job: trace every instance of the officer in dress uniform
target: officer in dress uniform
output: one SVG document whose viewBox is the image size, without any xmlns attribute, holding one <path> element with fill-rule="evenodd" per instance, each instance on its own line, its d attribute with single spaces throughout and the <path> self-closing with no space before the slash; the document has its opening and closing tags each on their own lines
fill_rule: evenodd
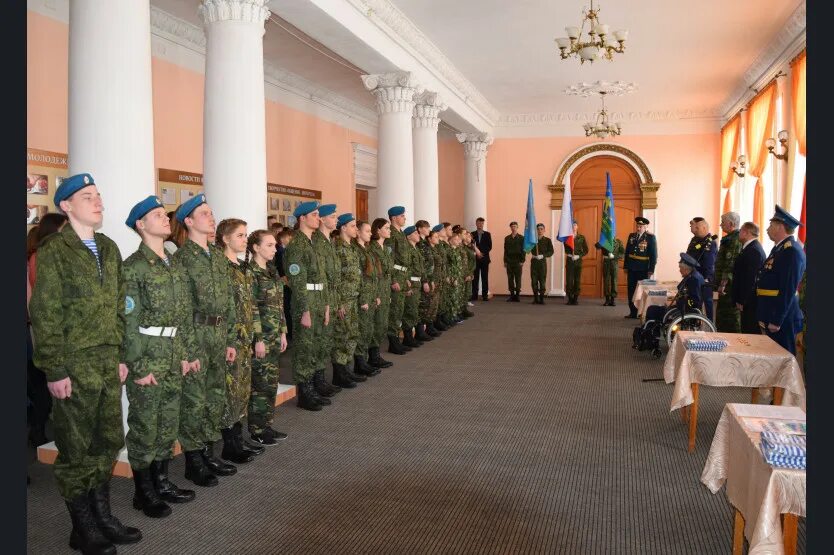
<svg viewBox="0 0 834 555">
<path fill-rule="evenodd" d="M 625 256 L 624 269 L 627 273 L 629 313 L 625 318 L 637 319 L 637 308 L 633 301 L 633 296 L 639 281 L 653 276 L 657 258 L 657 246 L 655 236 L 647 231 L 650 221 L 643 217 L 636 217 L 637 231 L 628 235 Z"/>
<path fill-rule="evenodd" d="M 796 334 L 801 330 L 803 318 L 799 305 L 797 290 L 805 270 L 806 258 L 801 244 L 794 238 L 793 233 L 801 223 L 782 208 L 776 204 L 774 215 L 767 230 L 768 236 L 775 244 L 768 257 L 758 272 L 756 280 L 756 308 L 759 325 L 766 334 L 790 352 L 796 354 Z"/>
<path fill-rule="evenodd" d="M 693 236 L 687 248 L 686 253 L 698 261 L 701 273 L 706 281 L 703 299 L 706 317 L 714 321 L 713 296 L 713 285 L 715 281 L 715 265 L 718 252 L 718 245 L 717 236 L 710 233 L 708 221 L 701 217 L 696 217 L 689 223 Z"/>
<path fill-rule="evenodd" d="M 680 253 L 679 268 L 682 278 L 677 287 L 677 294 L 670 304 L 676 308 L 682 315 L 702 306 L 702 293 L 705 280 L 699 270 L 699 264 L 693 257 L 685 253 Z M 646 320 L 661 321 L 668 307 L 654 305 L 649 307 L 646 312 Z"/>
</svg>

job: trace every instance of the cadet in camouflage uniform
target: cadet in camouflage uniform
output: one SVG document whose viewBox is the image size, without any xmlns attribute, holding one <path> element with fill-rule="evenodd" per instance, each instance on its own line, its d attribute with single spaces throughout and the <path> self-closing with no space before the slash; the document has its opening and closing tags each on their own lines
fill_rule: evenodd
<svg viewBox="0 0 834 555">
<path fill-rule="evenodd" d="M 333 381 L 338 387 L 355 388 L 357 382 L 367 381 L 365 377 L 355 375 L 348 369 L 353 361 L 360 333 L 359 327 L 358 300 L 362 276 L 358 253 L 352 244 L 357 235 L 357 229 L 355 219 L 351 213 L 344 213 L 337 218 L 338 237 L 334 238 L 334 246 L 340 271 L 335 301 L 334 346 L 332 353 L 333 373 Z"/>
<path fill-rule="evenodd" d="M 422 255 L 416 246 L 419 236 L 416 226 L 409 226 L 402 230 L 408 242 L 405 259 L 408 268 L 409 282 L 409 287 L 406 293 L 403 315 L 402 328 L 404 338 L 403 344 L 414 348 L 423 345 L 422 341 L 415 337 L 415 329 L 419 322 L 419 307 L 421 294 L 424 290 L 424 286 L 427 282 Z"/>
<path fill-rule="evenodd" d="M 504 240 L 504 248 L 503 261 L 506 268 L 509 292 L 510 296 L 506 302 L 521 302 L 519 297 L 521 286 L 522 267 L 526 256 L 524 249 L 524 236 L 518 233 L 518 223 L 513 220 L 510 225 L 511 234 L 506 236 Z"/>
<path fill-rule="evenodd" d="M 544 299 L 546 283 L 547 267 L 547 258 L 551 258 L 554 253 L 553 245 L 551 239 L 545 235 L 545 224 L 539 223 L 536 227 L 537 236 L 538 238 L 536 246 L 530 251 L 531 257 L 530 272 L 534 297 L 533 304 L 545 304 Z"/>
<path fill-rule="evenodd" d="M 441 240 L 441 234 L 445 234 L 443 224 L 438 224 L 432 228 L 428 238 L 434 263 L 434 272 L 435 286 L 429 313 L 434 331 L 439 334 L 449 328 L 440 320 L 440 308 L 442 298 L 448 285 L 446 279 L 447 279 L 446 258 L 441 246 L 445 244 Z"/>
<path fill-rule="evenodd" d="M 463 280 L 462 273 L 462 260 L 459 253 L 460 237 L 458 234 L 450 233 L 446 251 L 448 275 L 450 279 L 449 293 L 446 299 L 446 313 L 450 321 L 453 325 L 462 321 L 459 311 L 461 285 Z"/>
<path fill-rule="evenodd" d="M 476 266 L 476 258 L 474 246 L 471 233 L 463 227 L 462 229 L 463 251 L 465 256 L 464 263 L 464 285 L 471 289 L 471 284 L 474 279 L 474 273 Z M 464 318 L 468 318 L 474 316 L 473 312 L 469 311 L 468 306 L 470 295 L 465 293 L 462 305 Z"/>
<path fill-rule="evenodd" d="M 285 269 L 293 295 L 292 309 L 293 319 L 293 339 L 292 360 L 294 379 L 298 390 L 297 401 L 298 406 L 307 410 L 318 411 L 324 406 L 332 404 L 328 398 L 319 396 L 313 385 L 314 375 L 319 368 L 321 353 L 320 343 L 323 337 L 324 329 L 329 324 L 330 314 L 328 302 L 327 279 L 324 260 L 317 256 L 313 244 L 313 234 L 320 226 L 318 202 L 308 201 L 301 204 L 293 211 L 299 227 L 283 254 Z"/>
<path fill-rule="evenodd" d="M 599 243 L 594 244 L 596 248 L 600 249 L 603 259 L 603 290 L 606 301 L 602 306 L 616 306 L 615 300 L 618 293 L 617 289 L 619 260 L 623 258 L 625 250 L 623 243 L 619 239 L 613 238 L 613 251 L 609 251 Z"/>
<path fill-rule="evenodd" d="M 392 281 L 397 284 L 397 288 L 392 286 L 391 299 L 388 320 L 387 338 L 389 343 L 389 352 L 393 352 L 398 349 L 406 352 L 411 350 L 412 346 L 406 345 L 400 342 L 399 335 L 401 329 L 407 291 L 410 287 L 410 276 L 408 243 L 402 230 L 405 224 L 405 209 L 401 206 L 393 206 L 388 211 L 390 222 L 390 237 L 384 241 L 384 245 L 390 250 L 393 262 Z"/>
<path fill-rule="evenodd" d="M 125 260 L 123 269 L 126 291 L 125 304 L 126 321 L 124 343 L 125 358 L 130 370 L 130 379 L 125 382 L 128 401 L 128 431 L 125 440 L 135 485 L 134 507 L 143 511 L 146 516 L 160 518 L 171 514 L 171 509 L 165 502 L 182 503 L 195 499 L 195 491 L 177 488 L 168 478 L 168 466 L 178 434 L 183 376 L 200 368 L 193 326 L 193 313 L 185 270 L 173 260 L 162 244 L 170 234 L 170 220 L 159 197 L 150 196 L 133 206 L 125 224 L 138 233 L 142 240 L 137 251 Z"/>
<path fill-rule="evenodd" d="M 103 204 L 91 174 L 79 174 L 64 179 L 54 194 L 54 204 L 68 216 L 69 223 L 61 231 L 50 236 L 38 250 L 38 269 L 29 307 L 33 329 L 34 364 L 46 374 L 48 388 L 54 399 L 52 412 L 57 456 L 53 467 L 59 492 L 65 501 L 72 520 L 71 547 L 90 553 L 116 553 L 113 544 L 136 543 L 143 537 L 138 529 L 124 526 L 110 511 L 109 482 L 117 454 L 124 444 L 121 405 L 121 386 L 128 374 L 123 347 L 126 305 L 121 256 L 115 242 L 94 230 L 101 227 Z"/>
<path fill-rule="evenodd" d="M 201 371 L 188 373 L 184 379 L 180 410 L 179 441 L 185 454 L 186 464 L 185 477 L 197 485 L 207 488 L 218 484 L 217 475 L 226 476 L 236 473 L 236 467 L 214 457 L 214 444 L 221 436 L 221 420 L 226 404 L 225 380 L 226 362 L 234 362 L 236 355 L 235 345 L 237 341 L 235 302 L 226 258 L 220 249 L 209 242 L 209 236 L 215 234 L 215 220 L 204 194 L 199 194 L 179 206 L 176 212 L 176 219 L 187 228 L 188 238 L 173 256 L 173 260 L 186 269 L 192 306 L 195 335 L 200 351 Z"/>
<path fill-rule="evenodd" d="M 225 378 L 226 403 L 221 418 L 221 432 L 223 439 L 222 458 L 239 465 L 253 461 L 255 455 L 263 452 L 263 446 L 253 450 L 243 443 L 242 432 L 242 420 L 246 415 L 251 392 L 253 345 L 255 336 L 259 337 L 256 347 L 260 352 L 264 349 L 259 312 L 252 295 L 252 276 L 247 274 L 245 264 L 237 257 L 246 252 L 247 242 L 247 229 L 245 221 L 231 217 L 220 222 L 217 228 L 215 244 L 222 250 L 227 262 L 228 271 L 234 297 L 236 339 L 235 343 L 236 355 L 234 362 L 227 362 L 225 368 Z"/>
<path fill-rule="evenodd" d="M 583 235 L 578 234 L 578 225 L 574 220 L 573 225 L 573 239 L 574 245 L 572 249 L 568 244 L 565 245 L 566 263 L 566 293 L 569 301 L 565 304 L 573 305 L 577 305 L 581 287 L 582 258 L 588 254 L 588 249 L 586 241 Z"/>
<path fill-rule="evenodd" d="M 325 370 L 333 357 L 336 308 L 339 297 L 340 263 L 330 236 L 336 226 L 336 204 L 324 204 L 319 207 L 320 225 L 318 229 L 313 232 L 313 245 L 316 255 L 323 263 L 325 270 L 327 291 L 325 298 L 330 309 L 331 324 L 324 327 L 321 338 L 318 344 L 320 348 L 317 365 L 317 369 L 313 377 L 314 388 L 319 395 L 326 398 L 334 396 L 341 388 L 326 381 Z"/>
<path fill-rule="evenodd" d="M 391 237 L 391 227 L 389 222 L 383 218 L 376 218 L 372 225 L 372 241 L 370 245 L 370 250 L 381 264 L 382 272 L 379 282 L 379 293 L 381 302 L 375 318 L 376 338 L 376 347 L 380 346 L 388 334 L 390 316 L 391 300 L 394 290 L 400 290 L 400 285 L 394 276 L 394 261 L 391 246 L 384 243 Z M 389 346 L 389 352 L 399 355 L 404 355 L 406 351 L 397 338 L 395 343 L 388 336 Z M 372 354 L 368 364 L 374 365 Z M 396 270 L 399 274 L 403 272 Z"/>
<path fill-rule="evenodd" d="M 376 333 L 375 318 L 381 304 L 379 288 L 382 274 L 382 265 L 375 255 L 371 251 L 371 225 L 367 222 L 357 222 L 357 237 L 353 242 L 353 246 L 357 253 L 362 271 L 362 278 L 360 284 L 358 303 L 359 326 L 360 334 L 354 356 L 354 372 L 361 376 L 374 376 L 380 372 L 378 368 L 388 367 L 393 364 L 379 357 L 379 349 L 376 340 Z"/>
<path fill-rule="evenodd" d="M 446 270 L 446 282 L 444 285 L 440 301 L 439 311 L 441 320 L 447 327 L 451 327 L 457 324 L 458 320 L 454 316 L 454 302 L 453 298 L 458 284 L 456 270 L 458 260 L 451 245 L 453 236 L 451 224 L 443 222 L 444 227 L 440 235 L 440 242 L 437 244 L 443 257 L 443 263 Z"/>
<path fill-rule="evenodd" d="M 729 212 L 721 216 L 720 226 L 725 235 L 721 239 L 715 265 L 715 281 L 718 285 L 717 289 L 719 296 L 716 309 L 716 317 L 715 322 L 718 332 L 741 333 L 740 312 L 731 297 L 733 270 L 736 258 L 741 252 L 743 246 L 739 237 L 740 215 L 735 212 Z"/>
<path fill-rule="evenodd" d="M 431 227 L 427 221 L 420 220 L 415 224 L 420 238 L 416 246 L 422 257 L 422 262 L 428 290 L 422 289 L 418 306 L 418 323 L 415 338 L 421 341 L 426 341 L 440 335 L 439 331 L 434 329 L 432 309 L 437 293 L 437 285 L 435 279 L 435 265 L 434 250 L 429 240 L 431 233 Z"/>
<path fill-rule="evenodd" d="M 287 434 L 273 429 L 276 396 L 279 380 L 279 355 L 287 349 L 287 327 L 285 319 L 283 303 L 283 283 L 272 263 L 275 256 L 277 242 L 273 234 L 266 230 L 256 230 L 248 237 L 247 248 L 246 273 L 252 284 L 251 295 L 256 304 L 261 324 L 261 333 L 255 332 L 255 356 L 252 362 L 251 394 L 249 398 L 248 415 L 248 430 L 253 441 L 260 445 L 274 445 L 277 441 L 286 439 Z"/>
</svg>

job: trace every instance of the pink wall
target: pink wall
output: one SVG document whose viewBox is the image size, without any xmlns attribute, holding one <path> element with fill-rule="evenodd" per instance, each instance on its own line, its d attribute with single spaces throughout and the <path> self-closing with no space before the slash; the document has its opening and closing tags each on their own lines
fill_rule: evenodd
<svg viewBox="0 0 834 555">
<path fill-rule="evenodd" d="M 27 10 L 27 147 L 67 153 L 68 73 L 68 26 L 63 23 Z"/>
<path fill-rule="evenodd" d="M 691 236 L 688 223 L 693 216 L 706 217 L 716 233 L 720 207 L 716 184 L 719 179 L 720 155 L 719 151 L 720 137 L 716 134 L 637 136 L 619 138 L 616 142 L 635 152 L 647 165 L 655 182 L 659 182 L 657 230 L 659 253 L 657 271 L 658 279 L 667 280 L 680 278 L 677 271 L 678 253 L 685 250 Z M 493 236 L 493 262 L 490 278 L 490 290 L 495 293 L 507 293 L 506 276 L 502 266 L 503 238 L 509 232 L 508 223 L 516 219 L 522 228 L 526 209 L 528 179 L 533 178 L 537 222 L 545 223 L 552 237 L 549 185 L 565 159 L 577 149 L 592 144 L 588 139 L 572 137 L 552 137 L 523 139 L 497 139 L 491 147 L 487 158 L 488 224 Z M 523 270 L 523 292 L 531 293 L 528 263 Z M 585 230 L 586 239 L 598 234 L 598 230 Z"/>
<path fill-rule="evenodd" d="M 441 221 L 456 223 L 463 221 L 464 203 L 464 162 L 463 145 L 455 139 L 438 139 L 439 194 L 439 214 Z M 434 225 L 441 222 L 430 222 Z"/>
</svg>

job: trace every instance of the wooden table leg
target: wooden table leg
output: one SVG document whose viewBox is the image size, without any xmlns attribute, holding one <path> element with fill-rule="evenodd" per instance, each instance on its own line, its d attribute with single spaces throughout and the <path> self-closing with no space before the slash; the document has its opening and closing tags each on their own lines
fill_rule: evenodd
<svg viewBox="0 0 834 555">
<path fill-rule="evenodd" d="M 680 409 L 680 414 L 681 418 L 684 423 L 687 423 L 689 419 L 689 406 L 685 406 Z"/>
<path fill-rule="evenodd" d="M 735 555 L 743 555 L 744 533 L 744 526 L 745 522 L 741 513 L 735 508 L 732 554 Z"/>
<path fill-rule="evenodd" d="M 759 390 L 758 388 L 754 388 L 752 389 L 751 400 L 751 404 L 758 404 L 759 398 Z"/>
<path fill-rule="evenodd" d="M 783 541 L 784 551 L 785 555 L 796 555 L 796 551 L 798 532 L 798 516 L 790 513 L 782 514 Z"/>
<path fill-rule="evenodd" d="M 699 400 L 699 384 L 695 383 L 692 383 L 691 388 L 692 388 L 693 402 L 690 407 L 689 420 L 689 445 L 688 450 L 690 453 L 694 451 L 696 437 L 697 419 Z"/>
<path fill-rule="evenodd" d="M 773 405 L 782 405 L 782 402 L 784 393 L 784 389 L 779 387 L 773 387 Z"/>
</svg>

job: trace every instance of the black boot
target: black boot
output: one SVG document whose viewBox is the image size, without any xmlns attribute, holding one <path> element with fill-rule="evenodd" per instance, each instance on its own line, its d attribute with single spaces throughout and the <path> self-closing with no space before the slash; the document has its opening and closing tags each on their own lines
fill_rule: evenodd
<svg viewBox="0 0 834 555">
<path fill-rule="evenodd" d="M 225 476 L 229 476 L 234 474 L 237 472 L 237 468 L 233 465 L 225 463 L 214 455 L 214 442 L 210 441 L 205 443 L 202 453 L 204 463 L 208 469 L 216 475 Z"/>
<path fill-rule="evenodd" d="M 468 309 L 467 307 L 464 307 L 462 314 L 463 318 L 465 319 L 473 317 L 475 314 L 469 310 Z"/>
<path fill-rule="evenodd" d="M 403 347 L 403 346 L 400 342 L 398 337 L 393 335 L 388 335 L 388 352 L 393 354 L 400 355 L 404 355 L 407 351 Z"/>
<path fill-rule="evenodd" d="M 203 487 L 210 487 L 218 485 L 218 480 L 214 473 L 206 466 L 203 458 L 203 454 L 202 450 L 184 451 L 186 465 L 185 474 L 185 478 L 191 481 L 196 485 Z"/>
<path fill-rule="evenodd" d="M 150 473 L 150 469 L 132 469 L 135 488 L 133 499 L 133 508 L 140 510 L 147 516 L 151 518 L 163 518 L 169 516 L 172 510 L 158 495 L 151 479 Z"/>
<path fill-rule="evenodd" d="M 442 334 L 441 333 L 440 330 L 436 329 L 433 322 L 428 322 L 430 323 L 425 324 L 425 330 L 426 334 L 433 338 L 438 337 Z"/>
<path fill-rule="evenodd" d="M 531 304 L 539 304 L 539 299 L 538 292 L 536 291 L 533 292 L 534 298 Z"/>
<path fill-rule="evenodd" d="M 417 325 L 416 330 L 415 338 L 419 341 L 426 342 L 433 341 L 434 337 L 427 333 L 426 325 L 422 323 Z"/>
<path fill-rule="evenodd" d="M 369 377 L 378 375 L 381 371 L 378 367 L 373 366 L 366 362 L 364 358 L 358 355 L 354 355 L 354 364 L 355 372 L 361 376 L 365 381 Z"/>
<path fill-rule="evenodd" d="M 308 381 L 311 387 L 310 392 L 312 396 L 320 405 L 324 406 L 328 406 L 332 404 L 332 401 L 328 398 L 320 395 L 315 386 L 315 380 L 312 376 Z"/>
<path fill-rule="evenodd" d="M 254 443 L 247 441 L 243 438 L 242 423 L 238 422 L 233 428 L 235 433 L 236 442 L 240 445 L 241 449 L 244 453 L 248 453 L 254 456 L 260 455 L 265 452 L 265 448 L 262 443 L 258 442 Z"/>
<path fill-rule="evenodd" d="M 361 383 L 367 381 L 367 377 L 363 375 L 360 375 L 354 372 L 354 368 L 357 368 L 356 361 L 356 355 L 354 355 L 354 362 L 353 369 L 349 364 L 345 366 L 345 372 L 348 378 L 352 381 L 357 383 Z M 362 361 L 366 367 L 368 365 L 362 357 Z"/>
<path fill-rule="evenodd" d="M 509 296 L 506 300 L 505 302 L 514 302 L 514 293 L 511 291 L 510 290 Z"/>
<path fill-rule="evenodd" d="M 310 381 L 307 381 L 296 384 L 297 394 L 297 406 L 303 409 L 313 411 L 318 411 L 322 410 L 322 405 L 317 401 Z"/>
<path fill-rule="evenodd" d="M 543 305 L 545 304 L 544 300 L 545 296 L 545 294 L 542 290 L 539 295 L 539 304 Z"/>
<path fill-rule="evenodd" d="M 616 302 L 615 301 L 616 297 L 613 297 L 613 295 L 610 299 L 610 306 L 616 306 Z"/>
<path fill-rule="evenodd" d="M 512 302 L 520 302 L 520 290 L 519 290 L 514 293 L 514 301 Z"/>
<path fill-rule="evenodd" d="M 234 427 L 229 427 L 221 430 L 223 438 L 223 447 L 221 453 L 221 458 L 228 461 L 238 464 L 244 464 L 254 460 L 254 455 L 244 452 L 242 448 L 242 437 L 240 443 L 238 443 Z"/>
<path fill-rule="evenodd" d="M 440 318 L 439 316 L 434 322 L 433 324 L 433 328 L 437 331 L 442 332 L 448 330 L 448 328 Z"/>
<path fill-rule="evenodd" d="M 407 328 L 404 326 L 402 327 L 403 333 L 403 340 L 402 344 L 406 347 L 416 348 L 420 346 L 420 343 L 416 342 L 413 336 L 413 331 L 411 328 Z"/>
<path fill-rule="evenodd" d="M 72 520 L 72 530 L 70 536 L 69 545 L 72 549 L 81 550 L 84 555 L 115 555 L 117 552 L 116 548 L 102 532 L 98 526 L 92 512 L 88 495 L 84 494 L 65 502 Z"/>
<path fill-rule="evenodd" d="M 334 362 L 333 365 L 333 383 L 337 386 L 348 389 L 355 388 L 357 387 L 355 382 L 348 377 L 345 366 Z"/>
<path fill-rule="evenodd" d="M 197 494 L 192 490 L 181 489 L 171 482 L 168 473 L 168 468 L 170 459 L 152 461 L 150 469 L 151 477 L 156 491 L 162 500 L 169 503 L 185 503 L 194 500 Z"/>
<path fill-rule="evenodd" d="M 335 386 L 327 382 L 325 375 L 325 370 L 323 369 L 314 372 L 313 381 L 316 392 L 323 397 L 332 397 L 341 390 L 341 387 Z"/>
<path fill-rule="evenodd" d="M 139 542 L 142 538 L 142 534 L 140 530 L 136 528 L 123 525 L 116 517 L 111 514 L 110 505 L 110 500 L 109 477 L 108 480 L 101 484 L 96 488 L 89 491 L 91 509 L 97 525 L 106 538 L 115 544 L 130 544 Z"/>
<path fill-rule="evenodd" d="M 370 347 L 368 351 L 368 357 L 367 364 L 373 367 L 378 368 L 387 368 L 393 366 L 393 362 L 388 361 L 379 355 L 379 347 Z"/>
</svg>

